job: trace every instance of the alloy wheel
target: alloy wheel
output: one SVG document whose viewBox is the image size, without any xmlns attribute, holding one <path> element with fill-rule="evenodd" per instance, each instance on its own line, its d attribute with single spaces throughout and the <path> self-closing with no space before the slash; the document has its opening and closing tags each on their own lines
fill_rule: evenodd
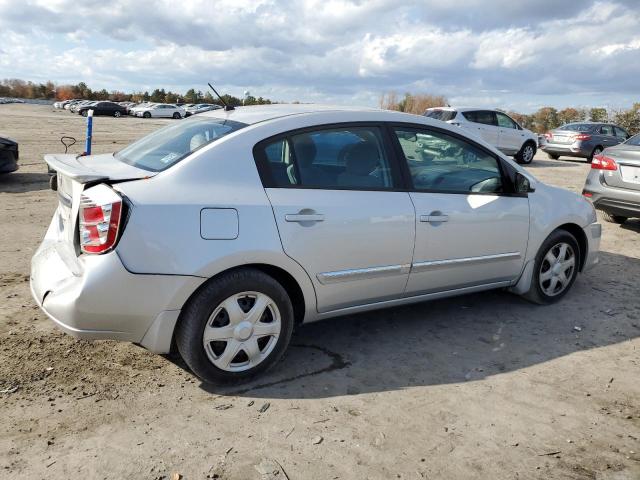
<svg viewBox="0 0 640 480">
<path fill-rule="evenodd" d="M 561 242 L 553 246 L 546 254 L 541 264 L 539 275 L 539 283 L 542 290 L 545 294 L 551 297 L 558 295 L 564 291 L 569 285 L 573 276 L 576 264 L 576 256 L 572 246 L 565 242 Z"/>
<path fill-rule="evenodd" d="M 530 163 L 533 159 L 534 155 L 534 151 L 532 146 L 527 144 L 524 148 L 522 158 L 524 163 Z"/>
<path fill-rule="evenodd" d="M 279 310 L 274 300 L 261 292 L 250 291 L 232 295 L 218 305 L 210 316 L 205 326 L 203 334 L 203 344 L 208 360 L 221 370 L 232 372 L 240 372 L 255 367 L 267 358 L 276 345 L 281 331 L 281 318 Z"/>
</svg>

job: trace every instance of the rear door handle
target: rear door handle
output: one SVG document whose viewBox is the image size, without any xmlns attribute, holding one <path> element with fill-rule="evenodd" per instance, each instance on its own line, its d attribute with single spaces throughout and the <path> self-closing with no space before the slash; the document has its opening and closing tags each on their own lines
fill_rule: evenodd
<svg viewBox="0 0 640 480">
<path fill-rule="evenodd" d="M 420 217 L 420 221 L 422 222 L 435 223 L 446 222 L 450 219 L 448 215 L 439 214 L 437 215 L 421 215 Z"/>
<path fill-rule="evenodd" d="M 324 214 L 285 214 L 285 221 L 290 222 L 295 222 L 299 223 L 306 222 L 320 222 L 324 221 Z"/>
</svg>

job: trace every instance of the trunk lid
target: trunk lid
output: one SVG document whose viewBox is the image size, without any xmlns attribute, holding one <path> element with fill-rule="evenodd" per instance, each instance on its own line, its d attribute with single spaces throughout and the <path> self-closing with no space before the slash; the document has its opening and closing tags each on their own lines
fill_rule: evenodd
<svg viewBox="0 0 640 480">
<path fill-rule="evenodd" d="M 575 140 L 575 136 L 579 134 L 585 132 L 579 132 L 568 130 L 554 130 L 550 133 L 552 134 L 552 138 L 547 140 L 547 144 L 572 144 Z"/>
<path fill-rule="evenodd" d="M 604 180 L 606 184 L 612 187 L 636 190 L 640 190 L 640 146 L 621 144 L 617 146 L 608 148 L 603 153 L 604 155 L 614 159 L 618 166 L 618 170 L 604 175 Z"/>
<path fill-rule="evenodd" d="M 124 163 L 114 158 L 113 154 L 82 156 L 71 154 L 47 154 L 44 158 L 49 167 L 57 173 L 57 192 L 59 205 L 55 215 L 53 223 L 57 230 L 57 241 L 79 252 L 77 238 L 79 206 L 82 193 L 86 187 L 98 183 L 104 183 L 111 184 L 124 181 L 153 177 L 157 172 L 150 172 Z"/>
</svg>

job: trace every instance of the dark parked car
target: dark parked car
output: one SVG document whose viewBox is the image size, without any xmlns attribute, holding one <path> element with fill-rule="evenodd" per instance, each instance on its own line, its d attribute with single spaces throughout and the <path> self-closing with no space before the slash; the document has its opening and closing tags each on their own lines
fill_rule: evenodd
<svg viewBox="0 0 640 480">
<path fill-rule="evenodd" d="M 562 156 L 586 158 L 590 164 L 594 156 L 599 155 L 605 148 L 617 145 L 630 137 L 627 131 L 616 125 L 604 123 L 580 122 L 565 125 L 546 133 L 546 142 L 540 148 L 546 152 L 550 158 L 555 160 Z"/>
<path fill-rule="evenodd" d="M 584 196 L 591 199 L 595 207 L 603 212 L 606 220 L 616 223 L 623 223 L 630 217 L 640 217 L 640 133 L 621 144 L 606 149 L 593 159 L 590 172 L 586 180 L 583 192 Z"/>
<path fill-rule="evenodd" d="M 0 137 L 0 174 L 9 173 L 18 169 L 18 161 L 19 155 L 17 142 L 11 139 L 3 137 Z"/>
<path fill-rule="evenodd" d="M 127 114 L 127 108 L 114 102 L 103 101 L 97 103 L 94 105 L 80 107 L 77 111 L 80 115 L 87 116 L 89 110 L 94 110 L 94 116 L 99 115 L 106 115 L 110 116 L 119 117 Z"/>
</svg>

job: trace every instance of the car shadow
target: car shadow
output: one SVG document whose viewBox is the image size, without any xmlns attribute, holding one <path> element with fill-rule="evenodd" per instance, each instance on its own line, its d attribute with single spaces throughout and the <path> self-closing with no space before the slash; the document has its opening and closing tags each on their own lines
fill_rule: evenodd
<svg viewBox="0 0 640 480">
<path fill-rule="evenodd" d="M 570 293 L 558 303 L 547 306 L 534 305 L 508 292 L 493 291 L 331 319 L 302 326 L 295 332 L 289 349 L 282 361 L 266 374 L 249 383 L 224 387 L 202 383 L 201 388 L 210 393 L 232 396 L 299 399 L 321 398 L 405 389 L 410 387 L 476 381 L 495 375 L 525 368 L 577 352 L 618 343 L 640 336 L 640 301 L 635 284 L 623 282 L 618 278 L 638 278 L 640 274 L 640 259 L 602 252 L 600 265 L 579 277 Z M 186 369 L 181 359 L 173 358 L 174 363 Z"/>
<path fill-rule="evenodd" d="M 568 158 L 564 160 L 540 159 L 535 158 L 530 164 L 523 165 L 527 168 L 542 168 L 569 167 L 577 167 L 581 165 L 588 165 L 584 159 L 570 159 Z"/>
<path fill-rule="evenodd" d="M 640 233 L 640 219 L 631 219 L 624 222 L 624 223 L 620 225 L 620 228 L 638 233 Z"/>
<path fill-rule="evenodd" d="M 28 172 L 17 172 L 1 175 L 0 176 L 0 193 L 22 193 L 49 189 L 49 181 L 50 177 L 48 173 Z"/>
</svg>

